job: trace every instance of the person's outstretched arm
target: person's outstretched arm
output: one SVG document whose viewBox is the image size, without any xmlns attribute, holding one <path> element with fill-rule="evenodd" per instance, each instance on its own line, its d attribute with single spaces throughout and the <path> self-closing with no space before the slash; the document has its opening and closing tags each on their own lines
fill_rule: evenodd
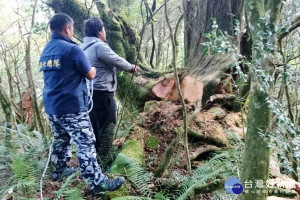
<svg viewBox="0 0 300 200">
<path fill-rule="evenodd" d="M 98 46 L 97 51 L 97 58 L 99 59 L 108 65 L 112 67 L 116 67 L 119 70 L 130 72 L 134 72 L 138 70 L 138 67 L 132 64 L 131 64 L 123 58 L 118 55 L 105 43 L 102 43 L 104 44 Z"/>
</svg>

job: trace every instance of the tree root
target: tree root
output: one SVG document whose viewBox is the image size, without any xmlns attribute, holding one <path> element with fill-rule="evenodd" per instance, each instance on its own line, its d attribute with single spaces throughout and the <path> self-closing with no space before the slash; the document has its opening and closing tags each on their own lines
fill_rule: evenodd
<svg viewBox="0 0 300 200">
<path fill-rule="evenodd" d="M 206 152 L 215 151 L 219 151 L 220 149 L 219 147 L 212 145 L 203 145 L 196 149 L 196 151 L 190 154 L 190 158 L 191 160 L 195 160 L 198 156 Z"/>
<path fill-rule="evenodd" d="M 213 144 L 219 147 L 226 147 L 228 145 L 227 142 L 219 138 L 215 137 L 216 138 L 210 137 L 206 137 L 206 135 L 202 133 L 197 132 L 191 129 L 189 129 L 188 132 L 189 135 L 197 138 L 202 139 L 206 141 L 211 144 Z"/>
</svg>

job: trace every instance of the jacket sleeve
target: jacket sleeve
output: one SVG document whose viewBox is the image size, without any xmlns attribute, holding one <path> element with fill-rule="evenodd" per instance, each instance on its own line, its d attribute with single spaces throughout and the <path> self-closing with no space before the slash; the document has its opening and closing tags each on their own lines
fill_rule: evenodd
<svg viewBox="0 0 300 200">
<path fill-rule="evenodd" d="M 103 43 L 104 44 L 99 45 L 97 49 L 97 58 L 99 59 L 109 66 L 114 67 L 115 67 L 119 70 L 126 71 L 128 72 L 133 71 L 133 65 L 131 64 L 123 58 L 117 55 L 107 44 Z"/>
</svg>

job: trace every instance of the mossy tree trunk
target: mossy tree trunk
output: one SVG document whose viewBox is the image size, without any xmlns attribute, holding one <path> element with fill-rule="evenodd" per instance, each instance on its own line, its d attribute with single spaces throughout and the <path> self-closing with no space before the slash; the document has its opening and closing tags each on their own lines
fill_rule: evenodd
<svg viewBox="0 0 300 200">
<path fill-rule="evenodd" d="M 275 26 L 279 20 L 282 4 L 282 0 L 276 0 L 272 1 L 268 0 L 246 0 L 246 11 L 248 14 L 248 20 L 253 42 L 252 51 L 252 63 L 255 63 L 252 68 L 251 73 L 251 83 L 247 130 L 245 142 L 245 147 L 242 171 L 241 174 L 241 179 L 242 183 L 249 182 L 251 181 L 253 184 L 251 188 L 244 188 L 250 191 L 242 194 L 241 199 L 250 200 L 254 200 L 258 199 L 263 200 L 267 198 L 267 192 L 262 192 L 267 189 L 266 187 L 266 182 L 269 176 L 269 161 L 270 157 L 269 138 L 269 132 L 272 127 L 271 120 L 272 115 L 267 100 L 272 91 L 272 86 L 269 88 L 263 88 L 261 77 L 256 76 L 254 72 L 255 68 L 260 67 L 267 73 L 271 73 L 271 67 L 268 59 L 263 56 L 267 54 L 267 45 L 275 45 Z M 256 188 L 256 182 L 262 180 L 265 186 L 262 189 Z M 269 20 L 267 27 L 265 23 L 261 18 L 268 14 Z M 261 33 L 268 33 L 262 42 L 261 38 Z M 260 193 L 256 192 L 260 189 Z"/>
<path fill-rule="evenodd" d="M 12 105 L 7 94 L 5 92 L 1 86 L 0 87 L 0 105 L 4 113 L 5 117 L 5 139 L 4 137 L 5 145 L 8 147 L 12 146 L 11 145 L 11 140 L 12 138 L 10 129 L 13 127 L 14 121 L 13 113 L 12 109 Z M 1 82 L 1 76 L 0 78 L 0 84 Z"/>
</svg>

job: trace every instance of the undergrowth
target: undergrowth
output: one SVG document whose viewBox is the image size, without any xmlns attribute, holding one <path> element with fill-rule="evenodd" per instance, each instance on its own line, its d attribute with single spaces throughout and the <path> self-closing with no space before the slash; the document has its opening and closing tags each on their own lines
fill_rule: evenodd
<svg viewBox="0 0 300 200">
<path fill-rule="evenodd" d="M 176 199 L 176 200 L 192 199 L 197 192 L 206 187 L 211 183 L 218 183 L 214 189 L 218 192 L 211 191 L 207 191 L 213 195 L 213 199 L 231 199 L 231 195 L 221 191 L 224 190 L 224 184 L 226 179 L 230 177 L 239 177 L 239 160 L 241 160 L 243 148 L 243 143 L 239 138 L 234 143 L 235 148 L 226 150 L 218 154 L 216 154 L 210 159 L 196 169 L 189 175 L 185 176 L 176 171 L 171 172 L 170 174 L 166 176 L 160 186 L 156 185 L 156 187 L 149 188 L 149 185 L 154 181 L 150 173 L 143 169 L 143 167 L 138 163 L 122 154 L 119 154 L 122 168 L 126 169 L 127 175 L 130 182 L 134 185 L 141 196 L 128 196 L 115 198 L 112 200 L 136 200 L 153 199 L 157 200 Z"/>
<path fill-rule="evenodd" d="M 0 140 L 0 150 L 4 153 L 0 155 L 0 169 L 1 173 L 0 190 L 0 200 L 11 192 L 14 198 L 19 200 L 26 199 L 37 199 L 39 195 L 40 178 L 45 167 L 49 148 L 49 143 L 47 146 L 43 137 L 39 132 L 35 131 L 30 132 L 22 125 L 18 125 L 16 130 L 9 130 L 10 134 L 11 134 L 10 141 Z M 53 192 L 55 199 L 61 199 L 61 197 L 71 200 L 75 199 L 77 200 L 82 199 L 81 190 L 74 186 L 74 176 L 69 176 L 59 190 Z M 6 134 L 2 129 L 0 132 L 0 138 L 4 138 Z M 47 173 L 44 182 L 49 178 L 49 173 Z M 48 172 L 51 170 L 48 167 Z"/>
</svg>

